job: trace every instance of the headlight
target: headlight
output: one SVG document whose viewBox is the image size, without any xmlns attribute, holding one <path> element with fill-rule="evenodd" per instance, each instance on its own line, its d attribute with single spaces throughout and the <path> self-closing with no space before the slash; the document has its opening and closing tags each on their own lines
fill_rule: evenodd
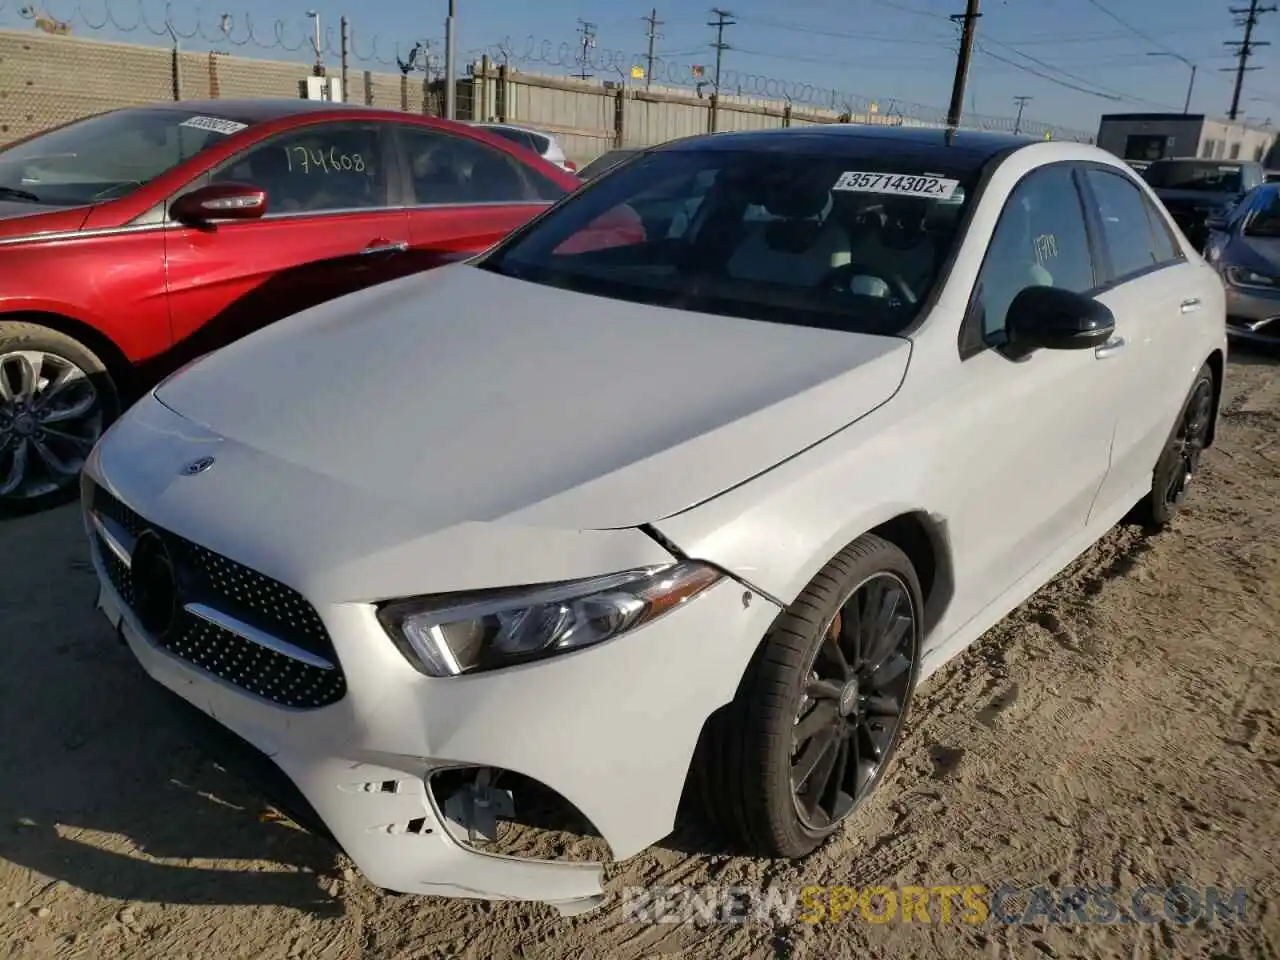
<svg viewBox="0 0 1280 960">
<path fill-rule="evenodd" d="M 1229 267 L 1226 271 L 1227 280 L 1234 286 L 1273 289 L 1277 289 L 1277 278 L 1256 272 L 1245 268 L 1235 267 Z"/>
<path fill-rule="evenodd" d="M 591 646 L 647 625 L 694 598 L 723 578 L 718 571 L 702 564 L 685 562 L 628 571 L 593 579 L 522 589 L 497 591 L 464 597 L 423 598 L 392 602 L 379 608 L 377 618 L 412 665 L 429 676 L 445 677 L 506 666 Z"/>
</svg>

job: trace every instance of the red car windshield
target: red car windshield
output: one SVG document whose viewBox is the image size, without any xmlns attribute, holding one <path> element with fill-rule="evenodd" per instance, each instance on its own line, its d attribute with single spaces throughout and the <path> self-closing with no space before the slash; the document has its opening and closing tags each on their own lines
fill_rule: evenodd
<svg viewBox="0 0 1280 960">
<path fill-rule="evenodd" d="M 76 206 L 102 202 L 122 197 L 210 146 L 245 128 L 247 124 L 220 117 L 199 115 L 183 109 L 147 108 L 123 110 L 88 118 L 17 143 L 0 151 L 0 199 L 58 206 Z"/>
</svg>

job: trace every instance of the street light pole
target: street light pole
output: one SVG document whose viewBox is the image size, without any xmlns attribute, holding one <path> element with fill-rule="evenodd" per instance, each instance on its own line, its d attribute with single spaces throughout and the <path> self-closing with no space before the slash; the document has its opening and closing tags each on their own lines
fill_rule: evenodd
<svg viewBox="0 0 1280 960">
<path fill-rule="evenodd" d="M 1185 100 L 1183 114 L 1188 115 L 1195 82 L 1197 70 L 1197 65 L 1187 58 L 1175 53 L 1162 51 L 1160 52 L 1148 52 L 1147 56 L 1164 57 L 1172 58 L 1181 62 L 1190 69 L 1190 79 Z"/>
<path fill-rule="evenodd" d="M 321 42 L 321 29 L 320 16 L 318 12 L 313 10 L 308 10 L 306 15 L 314 21 L 314 38 L 313 42 L 315 54 L 314 73 L 317 76 L 324 76 Z"/>
<path fill-rule="evenodd" d="M 448 0 L 448 12 L 446 22 L 445 76 L 445 93 L 446 117 L 450 120 L 456 120 L 456 45 L 455 0 Z"/>
</svg>

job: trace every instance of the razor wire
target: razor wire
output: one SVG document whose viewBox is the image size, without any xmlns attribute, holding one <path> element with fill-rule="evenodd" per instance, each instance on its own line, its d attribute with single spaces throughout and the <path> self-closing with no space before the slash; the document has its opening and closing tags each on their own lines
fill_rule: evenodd
<svg viewBox="0 0 1280 960">
<path fill-rule="evenodd" d="M 12 13 L 52 34 L 67 34 L 77 25 L 94 32 L 112 30 L 124 35 L 141 34 L 174 42 L 201 41 L 213 47 L 314 54 L 336 58 L 342 56 L 342 27 L 329 22 L 321 25 L 320 50 L 316 51 L 315 30 L 306 16 L 291 19 L 256 17 L 251 13 L 207 12 L 200 4 L 178 11 L 166 0 L 0 0 L 0 14 Z M 438 59 L 432 54 L 406 71 L 411 50 L 435 47 L 422 37 L 408 42 L 401 38 L 389 43 L 377 32 L 367 35 L 348 20 L 347 53 L 351 61 L 397 68 L 404 72 L 429 72 Z"/>
<path fill-rule="evenodd" d="M 876 116 L 884 123 L 912 122 L 945 127 L 947 120 L 945 109 L 901 98 L 873 96 L 816 84 L 725 67 L 720 71 L 719 94 L 770 100 L 797 106 L 807 106 L 840 114 Z M 596 74 L 595 79 L 629 78 L 633 67 L 647 61 L 647 55 L 597 46 L 583 49 L 580 43 L 542 39 L 529 35 L 519 39 L 508 37 L 484 47 L 467 50 L 467 57 L 474 62 L 486 55 L 494 62 L 516 70 L 551 68 Z M 1044 122 L 1001 116 L 966 113 L 961 126 L 993 132 L 1020 132 L 1030 136 L 1077 140 L 1091 140 L 1091 133 Z M 716 86 L 709 67 L 688 60 L 655 54 L 648 78 L 651 83 L 695 90 L 700 95 Z"/>
</svg>

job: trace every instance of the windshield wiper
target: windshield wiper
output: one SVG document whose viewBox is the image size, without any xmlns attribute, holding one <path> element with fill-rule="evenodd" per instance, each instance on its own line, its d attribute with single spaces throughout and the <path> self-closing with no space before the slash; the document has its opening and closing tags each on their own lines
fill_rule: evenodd
<svg viewBox="0 0 1280 960">
<path fill-rule="evenodd" d="M 0 186 L 0 198 L 10 199 L 31 202 L 40 202 L 40 197 L 32 192 L 20 189 L 4 186 Z"/>
</svg>

